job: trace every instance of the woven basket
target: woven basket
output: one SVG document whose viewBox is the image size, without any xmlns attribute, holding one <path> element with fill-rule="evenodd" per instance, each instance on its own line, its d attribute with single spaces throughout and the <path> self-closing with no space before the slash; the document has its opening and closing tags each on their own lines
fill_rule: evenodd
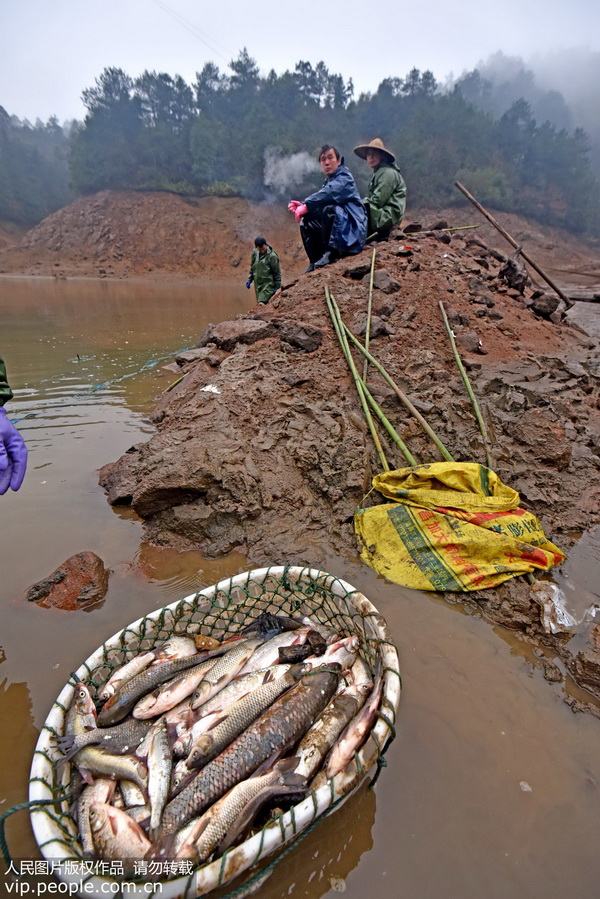
<svg viewBox="0 0 600 899">
<path fill-rule="evenodd" d="M 102 644 L 71 677 L 53 705 L 43 727 L 34 753 L 29 786 L 30 802 L 56 801 L 31 809 L 31 822 L 38 846 L 61 882 L 80 883 L 83 875 L 74 863 L 83 859 L 76 825 L 69 813 L 68 788 L 71 767 L 66 763 L 56 772 L 54 762 L 62 756 L 54 745 L 53 736 L 63 734 L 65 712 L 70 706 L 75 682 L 81 681 L 91 687 L 93 694 L 105 683 L 113 670 L 138 653 L 150 648 L 173 634 L 200 633 L 220 638 L 235 633 L 265 611 L 299 616 L 306 615 L 345 634 L 359 636 L 361 655 L 373 672 L 378 657 L 382 663 L 384 675 L 383 693 L 378 716 L 365 744 L 345 769 L 292 808 L 268 823 L 261 831 L 213 861 L 196 868 L 193 873 L 161 881 L 161 899 L 203 895 L 226 884 L 269 855 L 278 852 L 322 816 L 345 801 L 369 777 L 392 736 L 400 693 L 398 655 L 388 633 L 386 622 L 364 595 L 342 580 L 316 569 L 285 566 L 259 569 L 229 578 L 139 619 Z M 104 883 L 104 893 L 114 892 L 117 879 L 93 873 L 82 878 L 93 883 L 99 896 Z M 84 895 L 92 895 L 89 884 Z"/>
</svg>

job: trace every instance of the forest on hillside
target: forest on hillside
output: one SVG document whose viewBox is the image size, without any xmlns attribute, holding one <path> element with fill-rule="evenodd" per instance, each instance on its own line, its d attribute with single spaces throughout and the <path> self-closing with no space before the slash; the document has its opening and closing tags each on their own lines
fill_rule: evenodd
<svg viewBox="0 0 600 899">
<path fill-rule="evenodd" d="M 557 91 L 538 91 L 530 103 L 513 83 L 508 109 L 498 101 L 500 87 L 475 70 L 442 90 L 431 73 L 412 69 L 406 76 L 385 78 L 374 92 L 354 97 L 353 85 L 320 63 L 298 62 L 293 71 L 261 75 L 257 64 L 244 49 L 224 73 L 212 62 L 206 63 L 191 85 L 178 76 L 146 71 L 136 78 L 117 68 L 107 68 L 83 94 L 86 119 L 61 127 L 55 119 L 34 125 L 10 115 L 0 106 L 0 218 L 29 226 L 79 196 L 105 189 L 163 190 L 192 195 L 242 196 L 257 201 L 274 196 L 303 198 L 323 181 L 316 160 L 316 149 L 326 141 L 339 147 L 364 192 L 370 173 L 366 164 L 352 154 L 352 147 L 379 135 L 394 152 L 408 187 L 409 206 L 449 206 L 466 202 L 453 185 L 458 178 L 484 204 L 496 210 L 512 211 L 583 234 L 600 236 L 600 189 L 587 134 L 569 119 L 568 108 Z"/>
</svg>

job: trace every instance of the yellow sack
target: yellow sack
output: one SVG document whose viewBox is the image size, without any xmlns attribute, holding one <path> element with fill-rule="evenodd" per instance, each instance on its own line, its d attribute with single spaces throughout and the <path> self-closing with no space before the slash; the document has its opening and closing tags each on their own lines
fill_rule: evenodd
<svg viewBox="0 0 600 899">
<path fill-rule="evenodd" d="M 356 533 L 363 547 L 361 557 L 380 574 L 401 585 L 415 589 L 441 591 L 470 591 L 493 587 L 514 576 L 528 573 L 536 569 L 546 570 L 560 563 L 566 556 L 547 539 L 536 517 L 519 507 L 519 494 L 502 482 L 495 472 L 476 463 L 440 462 L 379 474 L 373 480 L 373 487 L 394 502 L 356 511 L 354 522 Z"/>
</svg>

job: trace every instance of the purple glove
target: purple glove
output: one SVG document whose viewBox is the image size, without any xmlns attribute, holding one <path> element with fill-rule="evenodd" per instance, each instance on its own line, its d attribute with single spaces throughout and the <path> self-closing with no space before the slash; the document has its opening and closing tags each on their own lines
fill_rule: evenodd
<svg viewBox="0 0 600 899">
<path fill-rule="evenodd" d="M 0 495 L 5 494 L 9 488 L 16 491 L 20 488 L 26 471 L 28 451 L 21 435 L 7 417 L 5 409 L 0 406 Z"/>
<path fill-rule="evenodd" d="M 306 215 L 308 211 L 307 205 L 301 203 L 295 208 L 294 213 L 295 218 L 297 223 L 300 223 L 302 217 Z"/>
</svg>

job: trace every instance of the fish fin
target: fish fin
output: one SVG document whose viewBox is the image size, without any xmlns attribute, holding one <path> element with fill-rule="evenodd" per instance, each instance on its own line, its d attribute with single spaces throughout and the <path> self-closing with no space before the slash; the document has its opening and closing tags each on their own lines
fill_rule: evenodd
<svg viewBox="0 0 600 899">
<path fill-rule="evenodd" d="M 263 680 L 261 685 L 264 685 L 271 682 L 275 679 L 275 677 L 272 671 L 268 670 L 267 670 L 263 678 Z"/>
<path fill-rule="evenodd" d="M 94 782 L 94 777 L 92 771 L 86 768 L 80 767 L 79 771 L 85 782 L 89 785 L 93 785 L 95 781 Z"/>
<path fill-rule="evenodd" d="M 225 714 L 223 716 L 215 719 L 210 725 L 204 733 L 208 733 L 212 730 L 217 726 L 227 720 L 228 716 L 229 715 Z"/>
</svg>

